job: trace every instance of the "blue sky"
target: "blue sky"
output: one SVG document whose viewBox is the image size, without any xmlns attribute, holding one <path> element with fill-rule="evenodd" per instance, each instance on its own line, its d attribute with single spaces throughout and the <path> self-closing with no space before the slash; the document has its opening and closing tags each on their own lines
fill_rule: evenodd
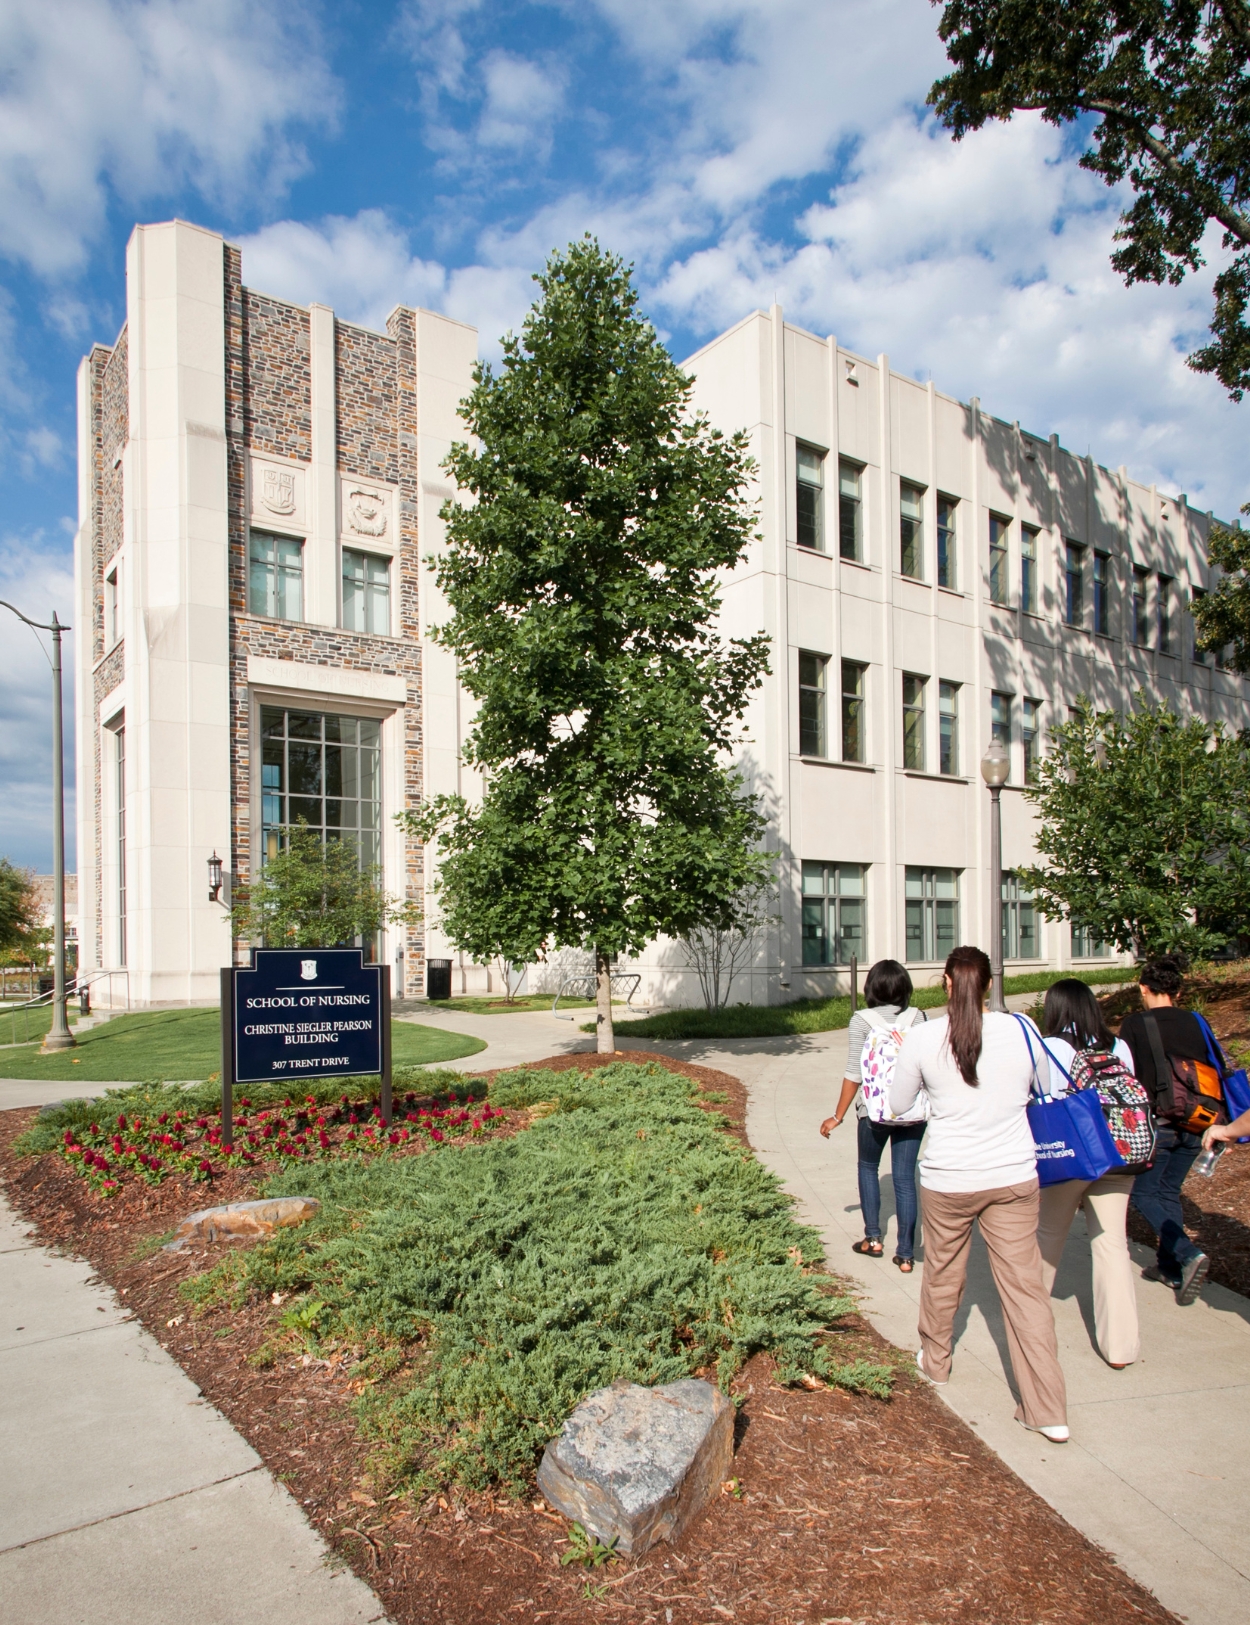
<svg viewBox="0 0 1250 1625">
<path fill-rule="evenodd" d="M 966 398 L 977 393 L 988 409 L 1229 516 L 1246 496 L 1244 412 L 1183 364 L 1208 321 L 1210 272 L 1176 289 L 1125 289 L 1106 264 L 1120 200 L 1076 166 L 1072 138 L 1029 117 L 953 144 L 924 113 L 924 94 L 945 63 L 928 0 L 381 0 L 324 6 L 304 0 L 5 0 L 0 30 L 0 595 L 40 618 L 71 613 L 71 541 L 76 522 L 74 370 L 92 341 L 112 342 L 124 315 L 124 245 L 135 221 L 185 216 L 242 242 L 247 283 L 375 325 L 400 301 L 444 310 L 480 327 L 484 354 L 522 317 L 544 256 L 587 228 L 635 263 L 647 310 L 679 359 L 749 310 L 779 298 L 791 318 Z M 47 668 L 31 635 L 13 623 L 0 643 L 0 853 L 48 868 Z"/>
</svg>

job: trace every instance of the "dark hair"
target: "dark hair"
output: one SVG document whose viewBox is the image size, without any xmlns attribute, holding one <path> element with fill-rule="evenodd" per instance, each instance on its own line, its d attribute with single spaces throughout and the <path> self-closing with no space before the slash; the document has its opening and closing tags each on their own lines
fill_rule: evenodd
<svg viewBox="0 0 1250 1625">
<path fill-rule="evenodd" d="M 904 966 L 894 959 L 883 959 L 873 964 L 867 975 L 864 987 L 864 1001 L 867 1008 L 888 1005 L 904 1010 L 910 1004 L 913 988 L 912 979 Z"/>
<path fill-rule="evenodd" d="M 1110 1051 L 1115 1040 L 1106 1025 L 1100 1008 L 1089 986 L 1076 978 L 1063 978 L 1053 984 L 1044 996 L 1043 1031 L 1045 1036 L 1069 1039 L 1077 1050 L 1091 1048 Z"/>
<path fill-rule="evenodd" d="M 1152 993 L 1177 997 L 1181 990 L 1184 966 L 1179 956 L 1169 954 L 1156 957 L 1145 964 L 1140 971 L 1140 984 Z"/>
<path fill-rule="evenodd" d="M 980 949 L 970 945 L 955 947 L 948 957 L 943 971 L 951 983 L 948 1007 L 948 1044 L 962 1078 L 971 1086 L 977 1086 L 977 1065 L 982 1047 L 982 1004 L 991 981 L 991 966 L 988 956 Z"/>
</svg>

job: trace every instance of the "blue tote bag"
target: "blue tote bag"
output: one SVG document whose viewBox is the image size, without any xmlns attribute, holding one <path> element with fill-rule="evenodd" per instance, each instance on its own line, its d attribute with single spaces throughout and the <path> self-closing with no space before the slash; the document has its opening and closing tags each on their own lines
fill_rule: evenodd
<svg viewBox="0 0 1250 1625">
<path fill-rule="evenodd" d="M 1075 1179 L 1093 1181 L 1124 1164 L 1111 1137 L 1097 1092 L 1090 1089 L 1051 1099 L 1034 1091 L 1027 1113 L 1034 1141 L 1039 1183 L 1044 1186 Z M 1038 1079 L 1037 1064 L 1028 1023 L 1017 1015 L 1028 1046 L 1035 1085 Z"/>
<path fill-rule="evenodd" d="M 1199 1013 L 1197 1018 L 1202 1029 L 1211 1063 L 1221 1075 L 1226 1110 L 1230 1121 L 1250 1109 L 1250 1082 L 1244 1069 L 1229 1069 L 1222 1050 L 1205 1018 Z M 1238 1143 L 1247 1144 L 1247 1137 L 1243 1137 Z"/>
</svg>

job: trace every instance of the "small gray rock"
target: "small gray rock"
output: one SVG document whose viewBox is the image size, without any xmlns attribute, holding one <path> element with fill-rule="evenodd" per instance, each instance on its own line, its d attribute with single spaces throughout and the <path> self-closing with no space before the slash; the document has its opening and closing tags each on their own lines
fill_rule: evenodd
<svg viewBox="0 0 1250 1625">
<path fill-rule="evenodd" d="M 182 1220 L 173 1240 L 165 1245 L 165 1251 L 180 1251 L 193 1241 L 211 1242 L 218 1239 L 243 1240 L 271 1234 L 274 1229 L 300 1224 L 316 1214 L 322 1205 L 317 1199 L 296 1196 L 245 1201 L 198 1211 Z"/>
<path fill-rule="evenodd" d="M 619 1552 L 640 1555 L 661 1539 L 673 1542 L 730 1473 L 733 1455 L 734 1406 L 711 1384 L 698 1379 L 686 1379 L 651 1389 L 623 1381 L 592 1394 L 572 1412 L 559 1436 L 547 1445 L 538 1476 L 538 1487 L 549 1503 L 606 1543 L 616 1539 Z"/>
</svg>

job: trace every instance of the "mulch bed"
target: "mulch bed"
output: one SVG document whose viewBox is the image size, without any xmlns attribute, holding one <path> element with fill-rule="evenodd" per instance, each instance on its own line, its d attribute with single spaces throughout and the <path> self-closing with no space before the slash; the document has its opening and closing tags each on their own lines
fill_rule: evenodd
<svg viewBox="0 0 1250 1625">
<path fill-rule="evenodd" d="M 259 1370 L 247 1359 L 269 1336 L 275 1311 L 268 1302 L 191 1317 L 177 1287 L 220 1255 L 220 1249 L 137 1258 L 143 1246 L 203 1202 L 237 1200 L 255 1193 L 256 1175 L 240 1169 L 215 1180 L 210 1199 L 202 1185 L 129 1185 L 112 1199 L 97 1198 L 58 1156 L 16 1159 L 11 1146 L 34 1112 L 0 1113 L 0 1176 L 14 1205 L 37 1225 L 41 1241 L 84 1256 L 298 1498 L 312 1524 L 377 1593 L 398 1625 L 496 1625 L 511 1618 L 582 1624 L 624 1618 L 645 1625 L 850 1625 L 990 1621 L 998 1625 L 1108 1625 L 1176 1618 L 1022 1483 L 924 1384 L 903 1374 L 889 1403 L 835 1390 L 780 1389 L 765 1356 L 750 1361 L 733 1387 L 742 1396 L 734 1470 L 739 1494 L 721 1493 L 675 1547 L 662 1543 L 644 1557 L 591 1571 L 560 1565 L 568 1525 L 540 1502 L 498 1501 L 489 1496 L 438 1500 L 420 1507 L 376 1499 L 350 1409 L 354 1394 L 350 1368 L 299 1356 Z M 534 1064 L 555 1069 L 594 1067 L 618 1059 L 661 1063 L 728 1098 L 717 1105 L 745 1140 L 745 1090 L 737 1078 L 647 1053 L 571 1055 Z M 849 1357 L 890 1353 L 871 1329 L 853 1319 L 841 1333 Z"/>
</svg>

